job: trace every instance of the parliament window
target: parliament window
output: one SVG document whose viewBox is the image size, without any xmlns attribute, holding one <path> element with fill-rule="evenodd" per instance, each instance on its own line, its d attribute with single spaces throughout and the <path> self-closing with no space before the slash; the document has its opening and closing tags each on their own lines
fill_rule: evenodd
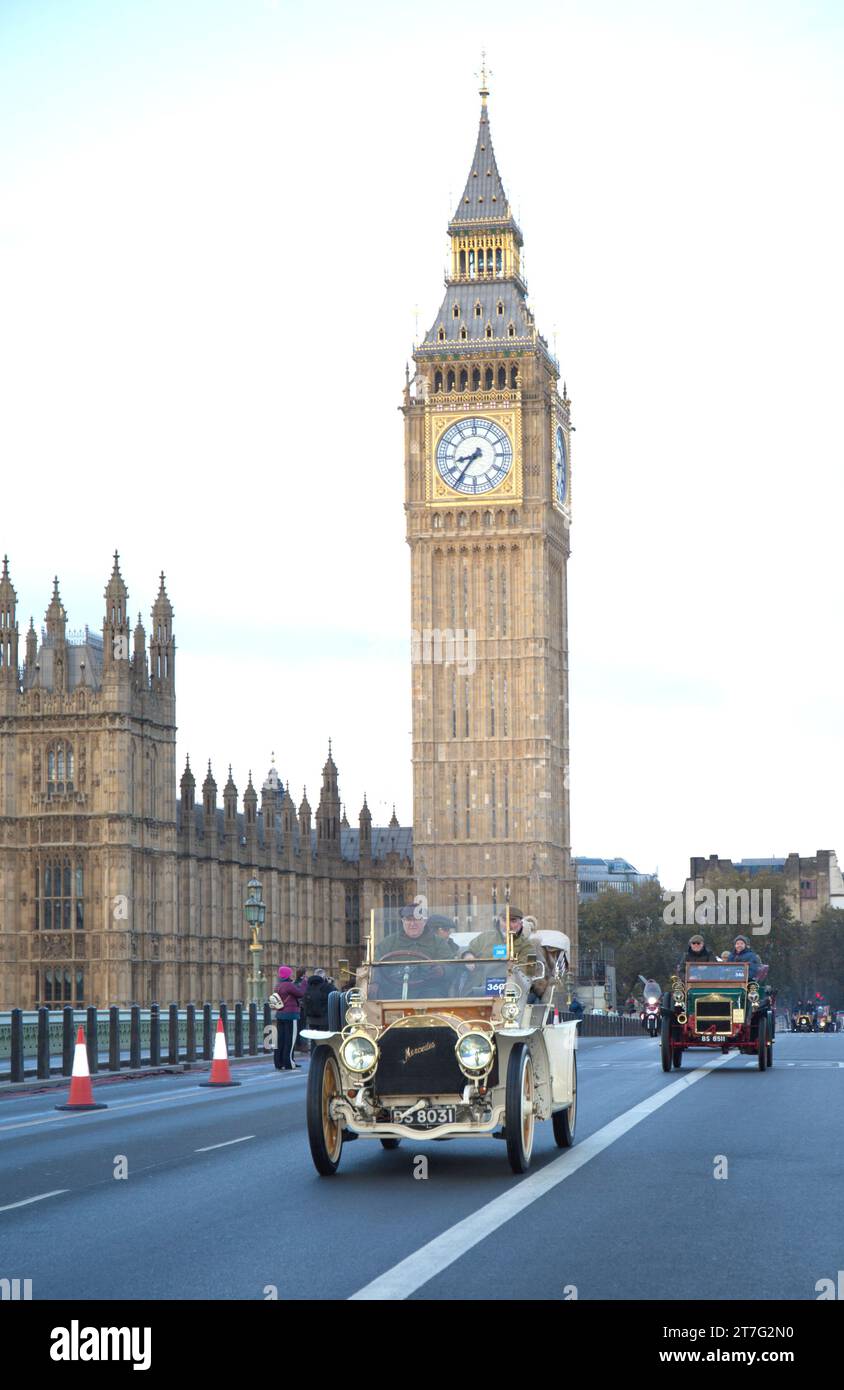
<svg viewBox="0 0 844 1390">
<path fill-rule="evenodd" d="M 74 753 L 73 746 L 61 739 L 48 747 L 47 756 L 47 791 L 49 796 L 57 793 L 72 792 L 74 788 Z"/>
<path fill-rule="evenodd" d="M 360 902 L 359 887 L 354 887 L 346 887 L 345 894 L 345 940 L 347 945 L 360 945 Z"/>
<path fill-rule="evenodd" d="M 82 864 L 77 862 L 73 867 L 69 858 L 47 860 L 36 867 L 35 877 L 34 925 L 36 930 L 65 930 L 84 929 L 84 876 Z"/>
</svg>

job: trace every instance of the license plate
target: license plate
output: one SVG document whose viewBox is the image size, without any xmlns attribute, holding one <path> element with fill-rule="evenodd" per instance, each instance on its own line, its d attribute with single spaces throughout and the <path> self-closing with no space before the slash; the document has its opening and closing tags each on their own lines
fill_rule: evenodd
<svg viewBox="0 0 844 1390">
<path fill-rule="evenodd" d="M 717 1043 L 721 1043 L 729 1040 L 730 1035 L 720 1035 L 717 1034 L 713 1035 L 705 1035 L 705 1040 Z"/>
<path fill-rule="evenodd" d="M 403 1124 L 412 1128 L 421 1130 L 436 1127 L 443 1124 L 455 1122 L 455 1107 L 451 1106 L 433 1106 L 422 1110 L 417 1110 L 405 1118 L 403 1110 L 394 1108 L 391 1112 L 391 1122 Z"/>
</svg>

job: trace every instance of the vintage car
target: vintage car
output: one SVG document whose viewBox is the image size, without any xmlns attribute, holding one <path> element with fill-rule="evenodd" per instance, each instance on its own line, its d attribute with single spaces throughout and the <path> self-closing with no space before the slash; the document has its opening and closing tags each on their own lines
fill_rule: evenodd
<svg viewBox="0 0 844 1390">
<path fill-rule="evenodd" d="M 307 1127 L 313 1162 L 321 1176 L 336 1173 L 345 1142 L 357 1138 L 379 1139 L 384 1149 L 394 1149 L 404 1139 L 503 1138 L 512 1171 L 525 1173 L 531 1160 L 536 1122 L 550 1119 L 556 1145 L 567 1149 L 574 1141 L 577 1102 L 576 1021 L 555 1021 L 562 1006 L 566 954 L 538 938 L 526 944 L 510 933 L 508 909 L 475 906 L 457 922 L 448 911 L 436 912 L 417 899 L 413 919 L 386 918 L 384 913 L 372 912 L 364 964 L 357 970 L 354 986 L 329 998 L 328 1030 L 303 1030 L 312 1045 L 307 1092 Z"/>
<path fill-rule="evenodd" d="M 683 1054 L 688 1049 L 718 1050 L 724 1053 L 736 1049 L 744 1054 L 757 1056 L 759 1069 L 763 1071 L 772 1065 L 775 1024 L 775 997 L 763 983 L 769 968 L 760 964 L 754 978 L 748 979 L 749 966 L 738 962 L 686 962 L 683 980 L 675 974 L 663 999 L 661 1030 L 661 1063 L 664 1071 L 681 1067 Z"/>
<path fill-rule="evenodd" d="M 792 1032 L 806 1032 L 811 1033 L 817 1030 L 814 1016 L 811 1012 L 804 1010 L 797 1010 L 792 1017 Z"/>
</svg>

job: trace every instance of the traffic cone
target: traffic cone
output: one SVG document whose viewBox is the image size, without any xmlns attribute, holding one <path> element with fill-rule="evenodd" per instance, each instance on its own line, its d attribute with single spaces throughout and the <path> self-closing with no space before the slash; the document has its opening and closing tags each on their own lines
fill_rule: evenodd
<svg viewBox="0 0 844 1390">
<path fill-rule="evenodd" d="M 74 1052 L 69 1098 L 67 1103 L 54 1107 L 58 1110 L 77 1111 L 89 1111 L 108 1107 L 103 1103 L 94 1102 L 85 1040 L 84 1029 L 79 1025 Z"/>
<path fill-rule="evenodd" d="M 226 1038 L 222 1018 L 219 1016 L 215 1038 L 210 1080 L 198 1083 L 202 1086 L 215 1087 L 228 1087 L 239 1086 L 241 1082 L 232 1080 L 227 1052 Z"/>
</svg>

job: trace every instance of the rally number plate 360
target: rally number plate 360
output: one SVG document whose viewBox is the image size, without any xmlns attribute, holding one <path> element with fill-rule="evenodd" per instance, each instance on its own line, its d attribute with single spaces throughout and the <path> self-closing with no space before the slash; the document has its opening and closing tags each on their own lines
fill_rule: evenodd
<svg viewBox="0 0 844 1390">
<path fill-rule="evenodd" d="M 455 1122 L 455 1106 L 432 1106 L 425 1109 L 417 1110 L 408 1115 L 404 1110 L 397 1108 L 391 1109 L 391 1122 L 403 1124 L 412 1128 L 423 1130 Z"/>
</svg>

